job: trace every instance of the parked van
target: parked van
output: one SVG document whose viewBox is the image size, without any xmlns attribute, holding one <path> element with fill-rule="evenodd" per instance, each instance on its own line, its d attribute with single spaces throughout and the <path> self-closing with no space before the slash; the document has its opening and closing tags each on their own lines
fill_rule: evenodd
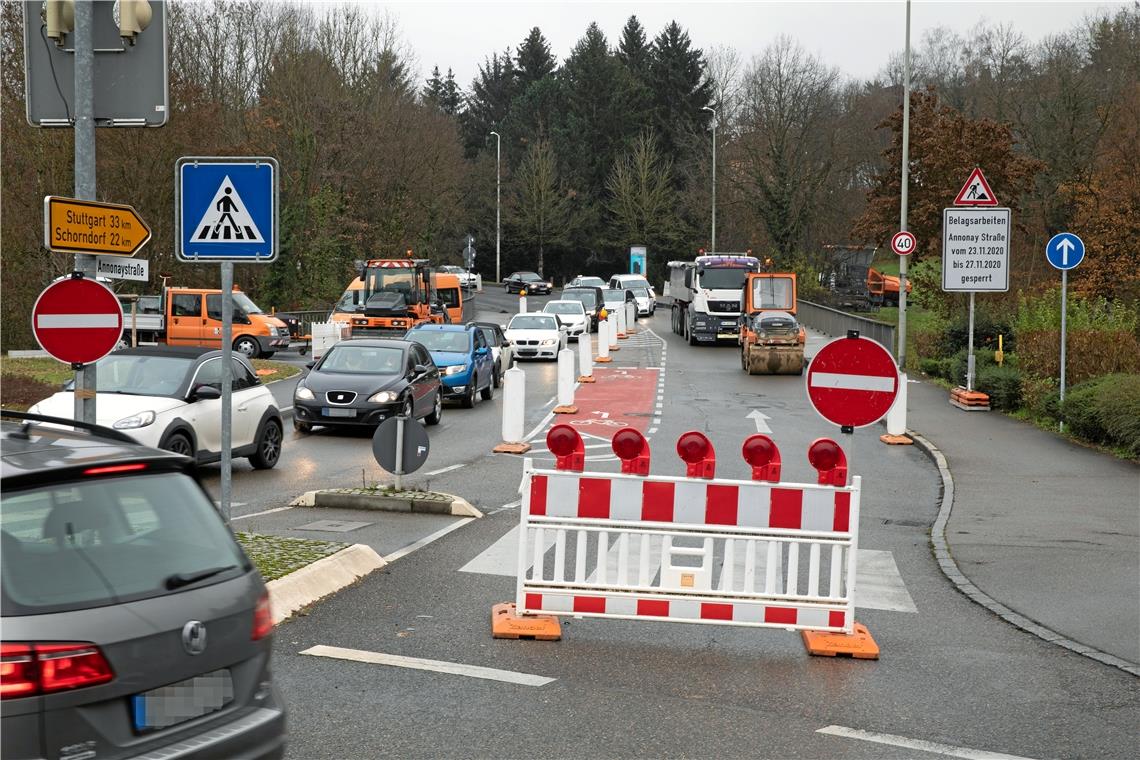
<svg viewBox="0 0 1140 760">
<path fill-rule="evenodd" d="M 136 336 L 138 343 L 155 343 L 220 349 L 222 329 L 222 290 L 212 289 L 169 287 L 160 295 L 138 296 L 134 316 L 129 298 L 122 299 L 124 314 L 124 341 L 129 345 Z M 232 348 L 250 358 L 266 358 L 290 345 L 290 333 L 284 322 L 262 311 L 247 295 L 235 288 L 233 292 Z"/>
</svg>

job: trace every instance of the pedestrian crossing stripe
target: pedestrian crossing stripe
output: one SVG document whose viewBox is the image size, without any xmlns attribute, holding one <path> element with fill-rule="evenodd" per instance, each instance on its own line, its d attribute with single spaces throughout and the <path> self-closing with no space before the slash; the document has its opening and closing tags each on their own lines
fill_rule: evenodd
<svg viewBox="0 0 1140 760">
<path fill-rule="evenodd" d="M 228 175 L 226 175 L 190 238 L 196 243 L 227 242 L 238 241 L 252 243 L 262 243 L 266 242 Z"/>
</svg>

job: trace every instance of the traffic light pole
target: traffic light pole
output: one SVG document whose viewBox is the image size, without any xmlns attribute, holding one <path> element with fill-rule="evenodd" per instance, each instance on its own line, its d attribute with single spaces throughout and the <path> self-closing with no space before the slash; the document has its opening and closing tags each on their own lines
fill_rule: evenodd
<svg viewBox="0 0 1140 760">
<path fill-rule="evenodd" d="M 93 0 L 78 0 L 74 5 L 74 115 L 74 176 L 75 199 L 96 201 L 96 146 L 94 112 L 94 63 Z M 96 423 L 96 368 L 93 363 L 82 366 L 75 374 L 74 419 L 91 423 Z M 74 270 L 90 277 L 96 276 L 95 258 L 87 254 L 76 254 L 74 258 Z"/>
</svg>

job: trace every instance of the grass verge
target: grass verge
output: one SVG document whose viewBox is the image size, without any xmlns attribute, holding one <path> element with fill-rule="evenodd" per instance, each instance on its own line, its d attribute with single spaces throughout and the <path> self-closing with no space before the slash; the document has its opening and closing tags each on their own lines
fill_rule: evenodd
<svg viewBox="0 0 1140 760">
<path fill-rule="evenodd" d="M 348 547 L 347 543 L 331 542 L 238 532 L 235 536 L 266 582 L 279 578 Z"/>
<path fill-rule="evenodd" d="M 300 373 L 301 369 L 288 363 L 270 360 L 259 359 L 255 359 L 251 361 L 257 374 L 263 383 L 268 383 L 288 378 L 296 375 Z"/>
</svg>

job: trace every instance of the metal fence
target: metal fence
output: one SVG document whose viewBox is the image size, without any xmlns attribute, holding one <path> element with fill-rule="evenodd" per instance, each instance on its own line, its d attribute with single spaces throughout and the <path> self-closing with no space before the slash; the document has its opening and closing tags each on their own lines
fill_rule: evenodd
<svg viewBox="0 0 1140 760">
<path fill-rule="evenodd" d="M 895 341 L 895 326 L 890 324 L 854 315 L 804 300 L 798 300 L 797 317 L 804 325 L 831 337 L 841 337 L 846 335 L 849 330 L 858 330 L 861 336 L 877 341 L 890 351 L 892 355 L 897 357 Z"/>
</svg>

